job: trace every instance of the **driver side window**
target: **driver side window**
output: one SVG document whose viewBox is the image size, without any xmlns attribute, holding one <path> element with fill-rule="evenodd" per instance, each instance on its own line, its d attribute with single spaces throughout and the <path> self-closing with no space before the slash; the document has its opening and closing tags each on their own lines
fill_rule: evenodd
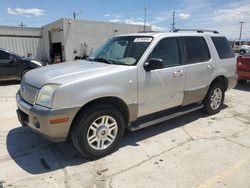
<svg viewBox="0 0 250 188">
<path fill-rule="evenodd" d="M 159 41 L 155 48 L 153 50 L 150 56 L 149 55 L 150 60 L 152 58 L 162 59 L 163 61 L 164 67 L 169 67 L 178 65 L 182 64 L 180 62 L 180 54 L 179 49 L 178 38 L 177 37 L 174 37 L 170 38 L 166 38 Z"/>
</svg>

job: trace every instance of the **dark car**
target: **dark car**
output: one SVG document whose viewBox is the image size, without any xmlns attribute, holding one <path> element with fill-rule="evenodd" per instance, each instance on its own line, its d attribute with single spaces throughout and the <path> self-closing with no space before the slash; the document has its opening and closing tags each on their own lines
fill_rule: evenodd
<svg viewBox="0 0 250 188">
<path fill-rule="evenodd" d="M 246 55 L 247 56 L 238 56 L 237 59 L 237 68 L 238 78 L 238 82 L 241 84 L 243 84 L 247 82 L 247 80 L 250 80 L 250 56 Z"/>
<path fill-rule="evenodd" d="M 37 68 L 43 66 L 43 63 L 37 60 L 25 58 L 18 55 L 14 53 L 4 49 L 0 48 L 0 79 L 1 81 L 10 80 L 21 80 L 22 76 L 28 71 L 32 69 Z"/>
</svg>

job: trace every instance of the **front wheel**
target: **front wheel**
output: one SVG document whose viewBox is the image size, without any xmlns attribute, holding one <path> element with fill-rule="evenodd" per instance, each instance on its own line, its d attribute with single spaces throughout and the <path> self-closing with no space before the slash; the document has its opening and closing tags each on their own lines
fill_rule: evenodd
<svg viewBox="0 0 250 188">
<path fill-rule="evenodd" d="M 84 111 L 79 114 L 76 120 L 73 125 L 73 130 L 72 128 L 71 135 L 72 141 L 75 147 L 83 156 L 88 158 L 95 159 L 105 156 L 117 149 L 118 145 L 122 138 L 124 133 L 125 125 L 123 117 L 119 111 L 115 108 L 109 105 L 102 105 L 98 106 L 94 106 L 87 111 L 88 112 Z"/>
<path fill-rule="evenodd" d="M 239 53 L 241 55 L 245 55 L 246 53 L 246 51 L 244 50 L 240 50 Z"/>
<path fill-rule="evenodd" d="M 218 113 L 221 109 L 223 105 L 224 102 L 225 90 L 222 84 L 220 83 L 215 83 L 210 89 L 207 94 L 204 100 L 204 111 L 209 114 L 212 115 Z"/>
</svg>

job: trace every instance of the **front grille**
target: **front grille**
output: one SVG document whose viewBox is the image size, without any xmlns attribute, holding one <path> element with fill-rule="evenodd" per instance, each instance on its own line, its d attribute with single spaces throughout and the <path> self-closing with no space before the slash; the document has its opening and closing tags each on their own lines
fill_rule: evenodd
<svg viewBox="0 0 250 188">
<path fill-rule="evenodd" d="M 24 100 L 29 103 L 33 104 L 35 101 L 36 95 L 38 91 L 38 89 L 28 84 L 23 81 L 21 83 L 20 89 L 20 93 Z"/>
</svg>

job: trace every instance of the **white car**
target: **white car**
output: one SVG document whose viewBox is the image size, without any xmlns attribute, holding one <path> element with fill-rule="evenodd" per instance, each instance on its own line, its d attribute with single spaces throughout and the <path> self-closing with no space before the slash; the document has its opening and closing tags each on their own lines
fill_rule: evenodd
<svg viewBox="0 0 250 188">
<path fill-rule="evenodd" d="M 250 46 L 248 45 L 242 45 L 239 51 L 239 54 L 242 55 L 250 54 Z"/>
<path fill-rule="evenodd" d="M 83 60 L 48 66 L 30 71 L 23 77 L 20 89 L 16 96 L 19 120 L 23 126 L 27 126 L 53 141 L 64 141 L 70 136 L 76 149 L 84 156 L 91 158 L 99 158 L 109 154 L 117 148 L 125 129 L 133 131 L 156 124 L 181 115 L 197 110 L 202 109 L 209 114 L 216 114 L 222 109 L 225 93 L 229 89 L 233 88 L 236 84 L 237 80 L 235 56 L 227 39 L 215 31 L 197 31 L 181 32 L 177 29 L 171 33 L 140 33 L 118 36 L 111 39 L 87 60 Z"/>
</svg>

